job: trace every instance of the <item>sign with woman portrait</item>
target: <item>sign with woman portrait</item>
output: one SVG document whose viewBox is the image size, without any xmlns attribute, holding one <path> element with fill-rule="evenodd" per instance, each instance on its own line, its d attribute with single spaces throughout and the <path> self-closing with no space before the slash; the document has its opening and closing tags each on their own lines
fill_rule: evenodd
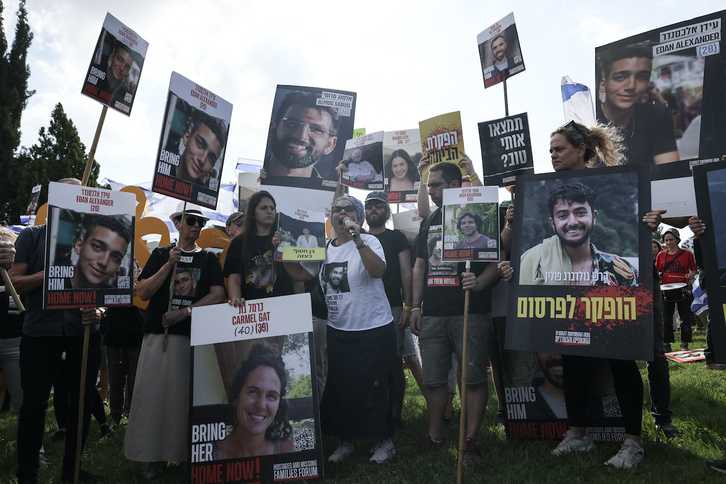
<svg viewBox="0 0 726 484">
<path fill-rule="evenodd" d="M 130 115 L 148 47 L 147 42 L 109 13 L 107 13 L 83 86 L 81 93 L 86 95 L 126 115 Z"/>
<path fill-rule="evenodd" d="M 395 203 L 416 202 L 420 181 L 420 176 L 418 172 L 418 162 L 423 157 L 419 129 L 385 132 L 383 144 L 384 176 L 385 191 L 387 194 L 389 203 Z"/>
<path fill-rule="evenodd" d="M 249 300 L 238 309 L 227 304 L 193 308 L 191 336 L 192 367 L 189 456 L 190 483 L 215 482 L 252 482 L 292 481 L 319 482 L 323 480 L 322 444 L 319 420 L 317 385 L 313 385 L 311 369 L 314 365 L 312 329 L 312 317 L 302 318 L 303 314 L 311 314 L 310 297 L 306 294 Z"/>
<path fill-rule="evenodd" d="M 642 164 L 517 177 L 517 205 L 527 209 L 516 210 L 511 258 L 515 274 L 509 294 L 506 339 L 506 349 L 609 358 L 651 360 L 653 350 L 652 318 L 653 294 L 651 230 L 641 219 L 650 211 L 649 167 Z"/>
<path fill-rule="evenodd" d="M 485 88 L 489 88 L 503 81 L 512 76 L 525 70 L 514 15 L 511 13 L 486 29 L 477 36 L 477 41 L 484 79 Z"/>
<path fill-rule="evenodd" d="M 463 133 L 460 112 L 457 111 L 435 117 L 419 122 L 420 139 L 422 146 L 423 156 L 428 157 L 428 165 L 424 167 L 422 174 L 424 183 L 428 181 L 428 171 L 432 165 L 444 162 L 458 164 L 461 158 L 461 154 L 464 150 Z M 461 168 L 462 175 L 467 175 L 466 170 Z"/>
<path fill-rule="evenodd" d="M 175 72 L 172 72 L 152 185 L 152 191 L 216 210 L 232 111 L 232 104 L 206 89 Z"/>
<path fill-rule="evenodd" d="M 43 309 L 53 309 L 131 305 L 133 296 L 134 218 L 136 199 L 134 194 L 76 185 L 49 182 L 46 250 L 43 286 L 44 290 Z"/>
<path fill-rule="evenodd" d="M 721 52 L 722 28 L 726 15 L 725 10 L 642 33 L 596 48 L 596 83 L 599 93 L 596 112 L 598 121 L 605 124 L 611 122 L 622 130 L 628 163 L 658 164 L 687 159 L 719 157 L 726 152 L 726 138 L 722 135 L 726 126 L 726 88 L 722 78 L 726 66 L 726 54 Z"/>
<path fill-rule="evenodd" d="M 499 235 L 498 187 L 463 187 L 443 190 L 444 223 L 443 228 L 443 261 L 452 262 L 468 261 L 493 262 L 500 260 Z"/>
<path fill-rule="evenodd" d="M 278 231 L 281 235 L 282 241 L 275 254 L 275 261 L 302 261 L 325 260 L 326 245 L 325 238 L 325 214 L 321 212 L 315 212 L 284 203 L 279 203 L 277 207 L 278 211 Z"/>
</svg>

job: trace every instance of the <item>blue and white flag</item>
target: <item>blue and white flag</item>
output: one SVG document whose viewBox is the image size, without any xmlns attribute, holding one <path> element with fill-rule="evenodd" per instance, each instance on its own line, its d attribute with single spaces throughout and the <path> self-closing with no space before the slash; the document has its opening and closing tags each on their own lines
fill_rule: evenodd
<svg viewBox="0 0 726 484">
<path fill-rule="evenodd" d="M 591 127 L 596 125 L 596 120 L 590 90 L 587 86 L 572 81 L 568 76 L 563 76 L 561 83 L 561 88 L 565 121 L 568 122 L 573 120 L 587 127 Z"/>
</svg>

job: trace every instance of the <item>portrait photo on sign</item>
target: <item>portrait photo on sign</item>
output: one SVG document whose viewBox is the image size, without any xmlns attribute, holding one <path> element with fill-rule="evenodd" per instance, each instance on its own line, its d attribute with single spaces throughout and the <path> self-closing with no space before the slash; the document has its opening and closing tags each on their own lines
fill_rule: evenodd
<svg viewBox="0 0 726 484">
<path fill-rule="evenodd" d="M 133 105 L 134 99 L 139 83 L 148 45 L 143 39 L 112 16 L 107 14 L 82 89 L 82 93 L 112 108 L 129 115 Z"/>
<path fill-rule="evenodd" d="M 279 215 L 279 226 L 278 231 L 280 232 L 282 240 L 281 245 L 286 246 L 306 248 L 319 248 L 325 246 L 325 222 L 313 222 L 303 221 L 289 216 L 281 212 Z"/>
<path fill-rule="evenodd" d="M 347 171 L 342 171 L 341 180 L 342 184 L 356 188 L 375 190 L 383 190 L 383 131 L 366 135 L 347 141 L 344 153 L 344 158 Z"/>
<path fill-rule="evenodd" d="M 198 284 L 201 279 L 201 269 L 190 267 L 181 267 L 177 266 L 174 281 L 174 296 L 179 296 L 187 298 L 195 298 Z"/>
<path fill-rule="evenodd" d="M 578 274 L 587 280 L 579 281 L 580 285 L 617 285 L 634 286 L 638 284 L 639 262 L 639 230 L 642 223 L 638 203 L 638 173 L 625 172 L 583 177 L 569 177 L 565 180 L 549 179 L 528 183 L 523 202 L 528 208 L 523 215 L 519 285 L 558 285 L 579 282 L 569 281 L 571 274 Z M 570 253 L 587 248 L 593 256 L 593 264 L 597 266 L 598 281 L 590 281 L 591 273 L 590 266 L 578 271 L 573 265 Z"/>
<path fill-rule="evenodd" d="M 350 288 L 347 275 L 348 262 L 340 262 L 325 264 L 322 271 L 321 280 L 325 296 L 326 295 L 345 293 L 350 292 Z"/>
<path fill-rule="evenodd" d="M 58 272 L 58 268 L 64 268 L 63 273 L 64 288 L 58 287 L 53 289 L 129 289 L 133 275 L 133 248 L 132 243 L 133 233 L 132 218 L 127 215 L 95 215 L 51 206 L 49 212 L 49 245 L 48 249 L 50 257 L 48 264 L 51 272 Z"/>
<path fill-rule="evenodd" d="M 384 178 L 385 190 L 388 195 L 389 203 L 400 203 L 416 201 L 420 182 L 420 175 L 418 171 L 418 164 L 423 155 L 420 138 L 419 130 L 403 130 L 384 133 L 383 153 L 384 167 Z"/>
<path fill-rule="evenodd" d="M 352 138 L 356 98 L 356 93 L 331 89 L 278 85 L 276 91 L 268 133 L 268 137 L 263 166 L 268 176 L 262 181 L 262 185 L 278 185 L 329 190 L 334 190 L 337 185 L 338 176 L 335 168 L 344 155 L 346 141 Z"/>
<path fill-rule="evenodd" d="M 510 14 L 485 30 L 477 36 L 479 54 L 486 88 L 493 86 L 518 73 L 525 70 L 514 16 L 511 12 Z"/>
</svg>

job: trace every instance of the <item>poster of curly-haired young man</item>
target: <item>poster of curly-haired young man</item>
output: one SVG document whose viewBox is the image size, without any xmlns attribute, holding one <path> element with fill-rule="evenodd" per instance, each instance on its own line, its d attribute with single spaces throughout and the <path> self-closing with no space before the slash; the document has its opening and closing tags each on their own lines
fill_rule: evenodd
<svg viewBox="0 0 726 484">
<path fill-rule="evenodd" d="M 311 304 L 308 294 L 249 300 L 238 308 L 225 304 L 193 308 L 191 336 L 192 368 L 189 453 L 190 483 L 226 482 L 245 483 L 292 481 L 318 482 L 323 480 L 322 445 L 318 404 L 317 385 L 312 384 L 311 368 L 315 368 L 312 332 L 312 317 L 303 318 L 299 315 L 311 314 Z"/>
<path fill-rule="evenodd" d="M 152 186 L 152 191 L 206 207 L 216 209 L 233 105 L 210 91 L 175 72 L 172 72 Z"/>
<path fill-rule="evenodd" d="M 516 186 L 517 204 L 523 210 L 516 210 L 511 258 L 514 271 L 513 285 L 510 289 L 507 317 L 506 349 L 609 358 L 651 360 L 653 351 L 652 326 L 653 295 L 651 230 L 641 219 L 650 211 L 650 186 L 648 165 L 634 165 L 518 177 Z"/>
</svg>

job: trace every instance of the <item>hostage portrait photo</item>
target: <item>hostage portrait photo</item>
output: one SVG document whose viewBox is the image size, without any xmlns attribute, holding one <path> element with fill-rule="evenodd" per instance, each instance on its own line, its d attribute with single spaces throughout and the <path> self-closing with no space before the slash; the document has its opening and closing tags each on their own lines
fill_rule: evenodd
<svg viewBox="0 0 726 484">
<path fill-rule="evenodd" d="M 383 159 L 382 142 L 374 142 L 369 144 L 357 147 L 347 147 L 344 153 L 345 166 L 349 169 L 341 174 L 343 184 L 357 188 L 379 190 L 383 189 Z"/>
<path fill-rule="evenodd" d="M 338 176 L 335 167 L 344 157 L 346 142 L 352 138 L 356 99 L 356 93 L 331 89 L 279 85 L 276 91 L 268 133 L 268 137 L 263 167 L 267 175 L 262 181 L 262 185 L 276 185 L 329 190 L 336 190 Z"/>
<path fill-rule="evenodd" d="M 445 222 L 444 231 L 443 260 L 448 261 L 475 260 L 499 261 L 499 255 L 498 245 L 499 237 L 498 203 L 463 203 L 465 204 L 444 205 L 444 218 Z M 473 251 L 465 249 L 474 249 Z"/>
<path fill-rule="evenodd" d="M 384 171 L 385 189 L 390 203 L 399 203 L 415 201 L 420 182 L 420 176 L 417 168 L 419 162 L 423 155 L 420 142 L 403 147 L 383 146 Z"/>
<path fill-rule="evenodd" d="M 491 87 L 520 72 L 525 70 L 516 26 L 513 14 L 509 15 L 477 36 L 479 54 L 481 62 L 485 88 Z"/>
<path fill-rule="evenodd" d="M 279 225 L 278 229 L 282 239 L 281 245 L 286 246 L 306 248 L 318 248 L 325 247 L 325 222 L 315 222 L 303 221 L 280 212 L 278 216 L 279 218 Z"/>
</svg>

